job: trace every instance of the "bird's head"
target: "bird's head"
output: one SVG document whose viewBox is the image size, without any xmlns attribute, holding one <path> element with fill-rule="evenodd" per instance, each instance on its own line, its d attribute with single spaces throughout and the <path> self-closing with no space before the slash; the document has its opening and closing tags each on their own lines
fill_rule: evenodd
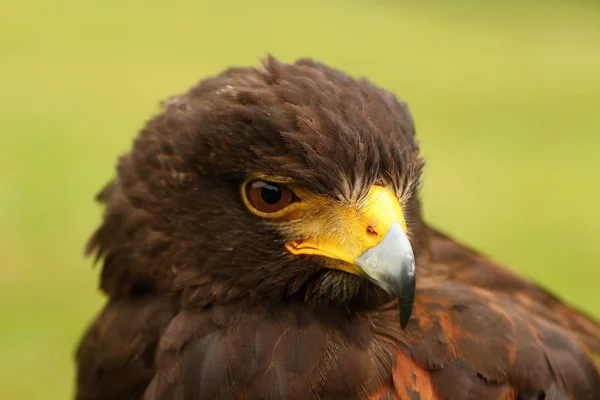
<svg viewBox="0 0 600 400">
<path fill-rule="evenodd" d="M 109 205 L 105 221 L 90 243 L 106 256 L 103 280 L 105 290 L 172 291 L 184 294 L 190 302 L 228 301 L 244 296 L 256 298 L 293 298 L 317 304 L 325 302 L 368 304 L 393 295 L 399 300 L 401 324 L 408 322 L 414 297 L 415 260 L 422 248 L 419 238 L 421 223 L 417 194 L 422 165 L 408 108 L 391 94 L 364 80 L 358 80 L 307 59 L 288 66 L 270 58 L 260 68 L 232 69 L 215 78 L 205 80 L 185 94 L 166 101 L 163 112 L 148 123 L 136 141 L 132 151 L 120 160 L 118 178 L 100 197 Z"/>
</svg>

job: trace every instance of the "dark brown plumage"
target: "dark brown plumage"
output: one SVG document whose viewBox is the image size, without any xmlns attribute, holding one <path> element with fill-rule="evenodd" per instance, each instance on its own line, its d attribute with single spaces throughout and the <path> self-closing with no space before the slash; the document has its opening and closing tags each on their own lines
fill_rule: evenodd
<svg viewBox="0 0 600 400">
<path fill-rule="evenodd" d="M 532 283 L 503 268 L 427 226 L 421 218 L 417 194 L 422 166 L 412 121 L 406 106 L 385 90 L 307 59 L 287 66 L 271 58 L 260 68 L 231 69 L 164 103 L 164 110 L 147 124 L 135 142 L 132 151 L 119 160 L 117 178 L 100 193 L 99 200 L 107 206 L 105 219 L 90 241 L 88 250 L 104 260 L 100 284 L 110 300 L 84 336 L 77 353 L 77 399 L 423 399 L 596 399 L 600 397 L 600 371 L 591 354 L 600 352 L 600 324 Z M 393 297 L 371 282 L 379 281 L 357 261 L 370 280 L 343 256 L 361 253 L 353 235 L 372 204 L 374 186 L 393 194 L 400 205 L 416 261 L 418 281 L 413 313 L 405 330 L 400 329 L 398 305 Z M 274 217 L 251 208 L 242 188 L 251 178 L 271 180 L 294 191 L 294 202 Z M 300 246 L 309 242 L 320 248 L 331 242 L 340 245 L 340 256 L 309 255 Z M 359 240 L 387 240 L 382 226 L 371 222 Z M 399 297 L 400 308 L 405 310 L 409 301 Z"/>
</svg>

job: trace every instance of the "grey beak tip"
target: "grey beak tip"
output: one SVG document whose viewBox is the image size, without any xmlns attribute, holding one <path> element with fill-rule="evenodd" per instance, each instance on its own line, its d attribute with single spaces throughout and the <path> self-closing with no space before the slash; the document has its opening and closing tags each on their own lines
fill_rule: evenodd
<svg viewBox="0 0 600 400">
<path fill-rule="evenodd" d="M 407 300 L 403 302 L 402 303 L 399 299 L 399 306 L 400 326 L 403 331 L 407 326 L 411 316 L 414 303 L 414 301 L 412 300 Z"/>
<path fill-rule="evenodd" d="M 410 316 L 407 317 L 409 318 L 403 319 L 401 316 L 400 321 L 400 326 L 402 330 L 405 330 L 406 327 L 410 318 Z"/>
</svg>

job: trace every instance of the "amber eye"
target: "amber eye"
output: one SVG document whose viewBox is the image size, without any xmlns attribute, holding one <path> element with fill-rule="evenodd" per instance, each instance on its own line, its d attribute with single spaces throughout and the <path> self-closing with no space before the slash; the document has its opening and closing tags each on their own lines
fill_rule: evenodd
<svg viewBox="0 0 600 400">
<path fill-rule="evenodd" d="M 260 180 L 256 180 L 248 183 L 246 187 L 248 201 L 258 212 L 269 214 L 278 212 L 282 210 L 293 202 L 294 197 L 293 193 L 289 188 L 282 184 Z"/>
</svg>

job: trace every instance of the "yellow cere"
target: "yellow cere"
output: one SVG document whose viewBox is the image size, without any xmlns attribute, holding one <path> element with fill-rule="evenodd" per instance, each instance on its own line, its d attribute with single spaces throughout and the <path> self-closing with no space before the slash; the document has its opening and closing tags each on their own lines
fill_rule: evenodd
<svg viewBox="0 0 600 400">
<path fill-rule="evenodd" d="M 328 204 L 327 216 L 320 216 L 311 220 L 310 225 L 312 232 L 306 235 L 304 240 L 288 242 L 285 247 L 293 254 L 300 255 L 315 255 L 340 260 L 347 263 L 336 267 L 351 273 L 361 274 L 360 269 L 354 265 L 357 258 L 367 250 L 380 243 L 392 224 L 400 223 L 406 232 L 406 225 L 400 202 L 394 193 L 385 187 L 375 185 L 371 189 L 365 200 L 360 207 L 335 203 Z M 310 205 L 304 205 L 306 211 L 310 211 Z"/>
</svg>

